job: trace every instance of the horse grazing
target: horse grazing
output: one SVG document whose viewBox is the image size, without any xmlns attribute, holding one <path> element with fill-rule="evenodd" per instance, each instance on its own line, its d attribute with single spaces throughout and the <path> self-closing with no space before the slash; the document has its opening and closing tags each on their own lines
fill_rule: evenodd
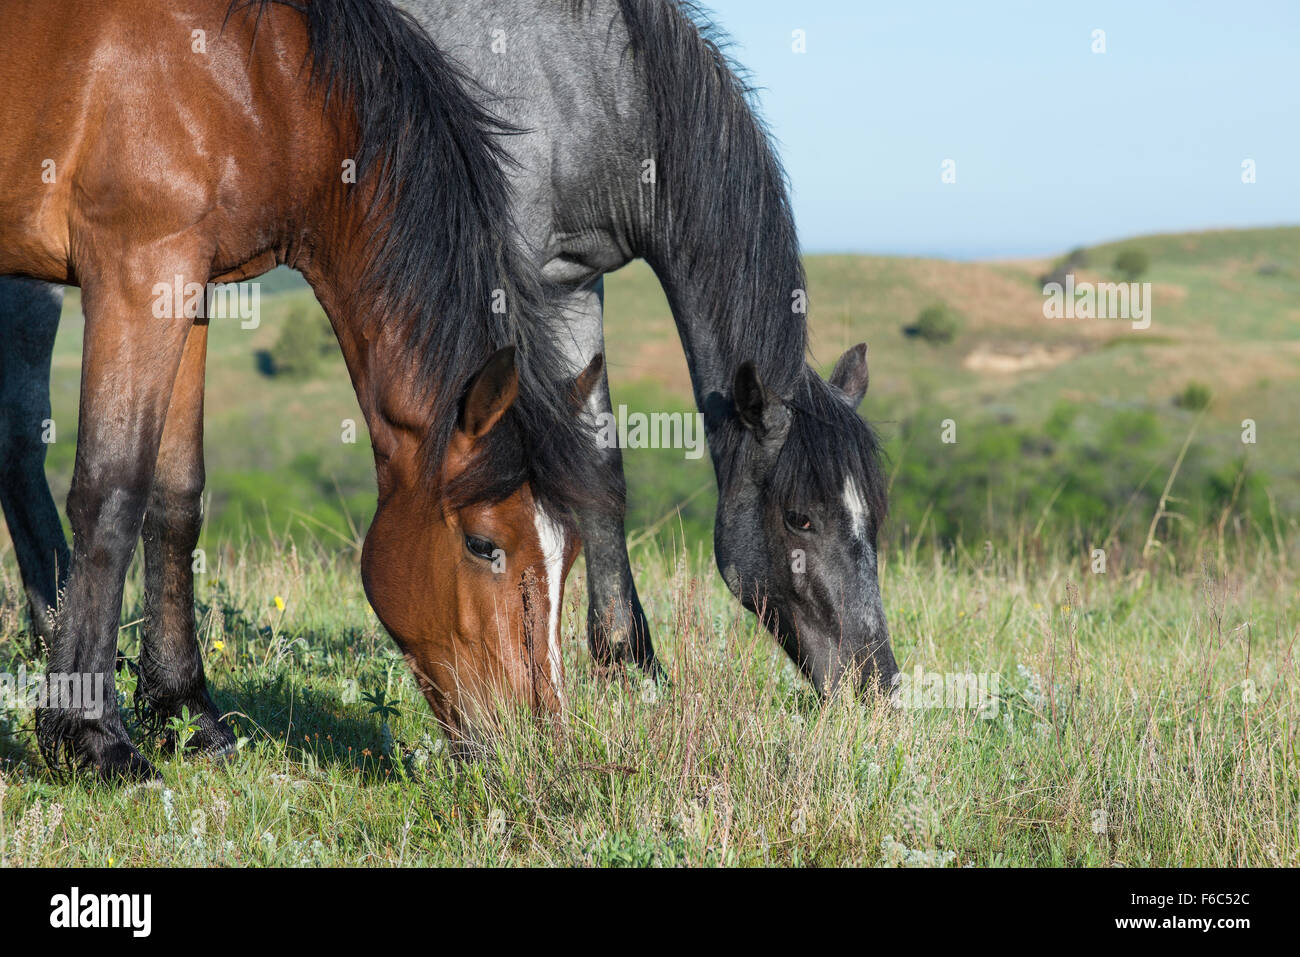
<svg viewBox="0 0 1300 957">
<path fill-rule="evenodd" d="M 53 604 L 55 574 L 65 575 L 53 627 L 49 672 L 95 683 L 105 714 L 62 700 L 37 713 L 37 739 L 50 765 L 83 764 L 107 778 L 146 778 L 155 772 L 130 741 L 115 705 L 114 668 L 124 580 L 136 540 L 143 537 L 146 591 L 137 704 L 158 721 L 191 709 L 200 723 L 192 744 L 205 753 L 228 754 L 235 740 L 209 695 L 195 635 L 191 559 L 201 523 L 203 386 L 207 331 L 202 295 L 176 303 L 170 289 L 244 280 L 284 263 L 304 273 L 331 320 L 373 441 L 379 505 L 364 545 L 361 574 L 371 604 L 404 653 L 438 718 L 456 734 L 478 726 L 497 697 L 549 711 L 558 706 L 562 682 L 557 629 L 563 579 L 578 549 L 573 517 L 605 496 L 591 438 L 576 413 L 600 377 L 599 356 L 576 378 L 556 346 L 559 319 L 536 267 L 520 258 L 494 120 L 466 95 L 461 78 L 426 35 L 385 0 L 100 0 L 8 0 L 0 6 L 0 88 L 7 91 L 0 155 L 0 274 L 81 286 L 86 317 L 76 462 L 67 509 L 74 537 L 70 554 L 36 485 L 44 450 L 36 448 L 46 401 L 18 394 L 47 371 L 56 300 L 27 284 L 3 295 L 46 320 L 26 333 L 14 313 L 3 319 L 3 437 L 8 455 L 0 494 L 37 613 Z"/>
<path fill-rule="evenodd" d="M 877 439 L 855 411 L 869 385 L 865 344 L 843 354 L 827 384 L 807 365 L 806 283 L 783 173 L 743 82 L 719 46 L 719 34 L 687 4 L 669 0 L 496 0 L 488 17 L 480 0 L 397 0 L 472 77 L 493 110 L 528 133 L 508 140 L 518 219 L 546 275 L 567 287 L 571 361 L 574 368 L 602 349 L 603 275 L 638 257 L 647 260 L 665 288 L 689 366 L 696 403 L 702 411 L 719 490 L 714 555 L 729 589 L 765 623 L 821 693 L 847 679 L 855 686 L 889 685 L 896 672 L 879 586 L 876 548 L 888 498 Z M 615 509 L 590 508 L 580 515 L 589 589 L 588 637 L 597 661 L 626 657 L 654 669 L 655 654 L 629 565 L 625 541 L 622 460 L 617 448 L 606 452 L 619 494 Z M 593 411 L 611 411 L 607 378 L 601 377 Z"/>
</svg>

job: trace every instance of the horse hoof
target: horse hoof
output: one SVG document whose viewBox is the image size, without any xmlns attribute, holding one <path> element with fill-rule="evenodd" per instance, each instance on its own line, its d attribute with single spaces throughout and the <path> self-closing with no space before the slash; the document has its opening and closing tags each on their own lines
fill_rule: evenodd
<svg viewBox="0 0 1300 957">
<path fill-rule="evenodd" d="M 200 751 L 197 755 L 217 765 L 225 765 L 233 763 L 238 753 L 238 747 L 236 743 L 232 742 L 219 748 Z"/>
<path fill-rule="evenodd" d="M 232 734 L 215 735 L 199 732 L 181 749 L 176 749 L 174 741 L 168 740 L 163 742 L 164 749 L 170 753 L 178 753 L 186 759 L 204 760 L 219 764 L 231 762 L 238 753 L 238 747 Z"/>
<path fill-rule="evenodd" d="M 150 762 L 133 746 L 118 722 L 88 721 L 68 710 L 38 709 L 36 716 L 36 730 L 38 745 L 47 764 L 57 776 L 77 767 L 95 776 L 103 783 L 114 785 L 160 779 L 159 775 Z"/>
<path fill-rule="evenodd" d="M 161 782 L 161 776 L 149 761 L 143 757 L 137 749 L 128 742 L 114 742 L 99 757 L 91 762 L 101 780 L 105 783 L 114 785 L 153 782 Z"/>
<path fill-rule="evenodd" d="M 233 760 L 238 750 L 237 741 L 234 733 L 224 721 L 211 715 L 204 715 L 200 722 L 200 727 L 188 744 L 186 754 L 206 759 L 218 764 L 224 764 Z"/>
<path fill-rule="evenodd" d="M 143 724 L 161 734 L 160 747 L 169 752 L 182 751 L 183 755 L 210 758 L 221 762 L 231 759 L 237 750 L 237 740 L 233 731 L 222 718 L 219 711 L 204 691 L 198 699 L 173 697 L 151 699 L 147 694 L 137 694 L 136 711 Z M 165 726 L 171 719 L 187 713 L 191 715 L 192 729 L 182 750 L 175 729 Z"/>
</svg>

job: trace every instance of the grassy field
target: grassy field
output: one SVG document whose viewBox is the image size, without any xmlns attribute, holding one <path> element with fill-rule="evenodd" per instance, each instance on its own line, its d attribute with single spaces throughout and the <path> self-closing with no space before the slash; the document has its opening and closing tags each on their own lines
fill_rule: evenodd
<svg viewBox="0 0 1300 957">
<path fill-rule="evenodd" d="M 903 671 L 997 673 L 998 687 L 981 708 L 903 708 L 841 699 L 823 707 L 767 635 L 756 630 L 702 563 L 645 549 L 635 556 L 671 685 L 660 688 L 634 674 L 597 675 L 579 640 L 581 575 L 570 580 L 565 630 L 571 706 L 561 724 L 542 727 L 511 716 L 492 755 L 470 764 L 448 758 L 426 705 L 365 604 L 354 569 L 330 548 L 287 545 L 218 566 L 201 586 L 205 655 L 218 697 L 247 741 L 234 764 L 218 767 L 159 754 L 163 787 L 114 790 L 53 782 L 38 761 L 24 715 L 9 715 L 0 730 L 0 860 L 9 865 L 435 865 L 440 864 L 651 865 L 1300 865 L 1294 645 L 1300 613 L 1294 577 L 1268 543 L 1221 571 L 1132 570 L 1098 575 L 1026 543 L 1026 548 L 921 557 L 906 547 L 889 556 L 881 576 Z M 0 647 L 12 671 L 20 662 L 11 575 Z M 127 624 L 122 650 L 135 654 L 136 626 Z"/>
<path fill-rule="evenodd" d="M 855 256 L 809 257 L 814 355 L 824 373 L 847 344 L 870 343 L 873 384 L 864 406 L 889 448 L 893 514 L 884 534 L 881 580 L 897 658 L 906 675 L 982 674 L 997 684 L 978 707 L 892 707 L 886 701 L 820 703 L 772 641 L 729 597 L 711 564 L 712 470 L 671 450 L 628 452 L 634 568 L 672 683 L 656 687 L 635 674 L 597 675 L 581 643 L 582 564 L 569 579 L 564 630 L 571 707 L 562 722 L 545 728 L 511 715 L 489 758 L 452 761 L 405 667 L 365 603 L 356 567 L 358 536 L 373 508 L 372 466 L 363 431 L 356 446 L 339 442 L 341 420 L 360 416 L 336 353 L 305 379 L 263 375 L 258 365 L 294 312 L 316 315 L 310 292 L 278 277 L 266 288 L 260 329 L 214 324 L 208 388 L 208 570 L 198 583 L 203 649 L 217 697 L 245 740 L 236 762 L 220 768 L 147 750 L 164 772 L 163 787 L 114 791 L 53 781 L 36 757 L 29 713 L 0 711 L 0 863 L 15 865 L 267 864 L 418 865 L 448 864 L 1195 865 L 1300 865 L 1300 743 L 1296 731 L 1300 474 L 1295 413 L 1300 399 L 1300 228 L 1141 238 L 1091 250 L 1079 277 L 1106 280 L 1117 249 L 1138 244 L 1150 255 L 1155 307 L 1150 330 L 1111 320 L 1044 320 L 1038 280 L 1052 262 L 965 263 Z M 688 408 L 684 363 L 654 276 L 638 264 L 609 279 L 607 338 L 615 400 L 644 411 Z M 80 304 L 70 294 L 54 366 L 55 441 L 48 470 L 61 505 L 73 462 Z M 0 672 L 41 669 L 30 657 L 13 551 L 0 536 Z M 942 302 L 959 317 L 953 341 L 933 346 L 901 334 L 921 309 Z M 120 647 L 126 657 L 138 653 L 139 572 L 129 581 Z M 1175 402 L 1194 383 L 1211 396 L 1203 410 Z M 1169 477 L 1173 518 L 1150 524 Z M 1256 420 L 1258 443 L 1242 446 L 1241 420 Z M 958 443 L 940 443 L 942 419 L 957 421 Z M 1095 547 L 1106 549 L 1106 572 L 1093 572 Z"/>
</svg>

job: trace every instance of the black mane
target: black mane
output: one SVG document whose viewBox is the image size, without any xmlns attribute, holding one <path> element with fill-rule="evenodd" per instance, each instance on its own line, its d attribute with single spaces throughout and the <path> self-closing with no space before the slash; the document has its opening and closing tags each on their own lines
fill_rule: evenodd
<svg viewBox="0 0 1300 957">
<path fill-rule="evenodd" d="M 710 323 L 722 359 L 733 373 L 743 361 L 752 361 L 766 387 L 784 399 L 794 413 L 788 440 L 768 481 L 784 502 L 838 501 L 847 478 L 853 477 L 877 523 L 886 516 L 887 486 L 880 444 L 871 427 L 804 361 L 808 348 L 807 316 L 792 310 L 792 292 L 807 289 L 785 174 L 757 108 L 747 72 L 725 53 L 730 41 L 699 7 L 688 0 L 617 0 L 629 37 L 630 53 L 646 85 L 651 120 L 646 155 L 657 157 L 657 184 L 653 189 L 653 235 L 647 239 L 646 258 L 668 257 L 689 271 L 711 278 L 692 287 L 704 300 L 697 321 Z M 715 459 L 723 466 L 718 478 L 725 483 L 727 469 L 744 461 L 748 433 L 733 414 L 715 439 Z"/>
<path fill-rule="evenodd" d="M 250 7 L 259 21 L 270 5 L 288 6 L 305 16 L 309 36 L 311 81 L 324 91 L 326 106 L 340 99 L 355 113 L 358 182 L 371 186 L 371 215 L 379 240 L 369 254 L 366 287 L 352 292 L 384 304 L 381 322 L 402 324 L 408 350 L 418 358 L 420 385 L 433 400 L 433 418 L 425 449 L 432 476 L 439 476 L 467 386 L 493 352 L 506 345 L 517 346 L 520 395 L 469 472 L 455 487 L 455 505 L 505 497 L 527 479 L 535 496 L 560 518 L 609 494 L 594 441 L 572 407 L 567 386 L 573 375 L 558 347 L 563 321 L 552 290 L 526 256 L 513 221 L 510 190 L 503 166 L 510 161 L 497 137 L 517 132 L 480 107 L 466 91 L 476 85 L 445 57 L 414 19 L 385 0 L 232 0 L 228 15 Z M 505 444 L 518 444 L 509 476 L 485 473 L 502 464 Z M 504 294 L 505 312 L 493 311 L 494 293 Z"/>
<path fill-rule="evenodd" d="M 656 185 L 641 187 L 654 213 L 649 235 L 641 238 L 643 255 L 653 264 L 710 277 L 710 282 L 694 284 L 698 322 L 708 322 L 725 357 L 752 361 L 769 389 L 788 395 L 801 377 L 807 345 L 806 316 L 792 311 L 794 290 L 807 290 L 784 170 L 771 146 L 769 132 L 759 115 L 746 71 L 725 53 L 730 41 L 697 5 L 683 0 L 617 0 L 629 36 L 630 56 L 645 84 L 649 105 L 644 155 L 656 158 Z"/>
</svg>

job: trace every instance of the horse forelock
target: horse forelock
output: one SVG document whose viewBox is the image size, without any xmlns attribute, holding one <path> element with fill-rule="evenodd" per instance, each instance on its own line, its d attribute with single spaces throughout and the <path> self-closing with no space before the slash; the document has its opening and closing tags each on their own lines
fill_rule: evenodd
<svg viewBox="0 0 1300 957">
<path fill-rule="evenodd" d="M 613 492 L 607 476 L 611 473 L 600 458 L 592 436 L 576 414 L 556 417 L 548 403 L 531 401 L 521 381 L 520 397 L 488 434 L 478 439 L 459 473 L 449 478 L 444 488 L 448 506 L 458 509 L 481 503 L 491 504 L 504 501 L 526 485 L 536 503 L 571 532 L 574 528 L 576 514 L 590 508 L 612 508 Z"/>
<path fill-rule="evenodd" d="M 878 524 L 884 520 L 888 507 L 888 487 L 883 450 L 873 429 L 835 390 L 808 367 L 802 384 L 787 403 L 792 411 L 790 432 L 773 469 L 771 483 L 782 501 L 796 505 L 802 502 L 838 502 L 843 500 L 846 488 L 852 488 L 865 511 Z"/>
<path fill-rule="evenodd" d="M 764 473 L 756 477 L 760 485 L 785 508 L 799 509 L 809 504 L 845 504 L 846 490 L 852 488 L 856 504 L 861 504 L 864 523 L 869 519 L 877 529 L 888 514 L 888 486 L 883 449 L 872 427 L 830 385 L 805 366 L 805 376 L 785 403 L 791 414 L 789 429 L 781 448 Z M 714 441 L 723 499 L 744 470 L 752 466 L 755 438 L 732 409 L 717 425 Z"/>
</svg>

